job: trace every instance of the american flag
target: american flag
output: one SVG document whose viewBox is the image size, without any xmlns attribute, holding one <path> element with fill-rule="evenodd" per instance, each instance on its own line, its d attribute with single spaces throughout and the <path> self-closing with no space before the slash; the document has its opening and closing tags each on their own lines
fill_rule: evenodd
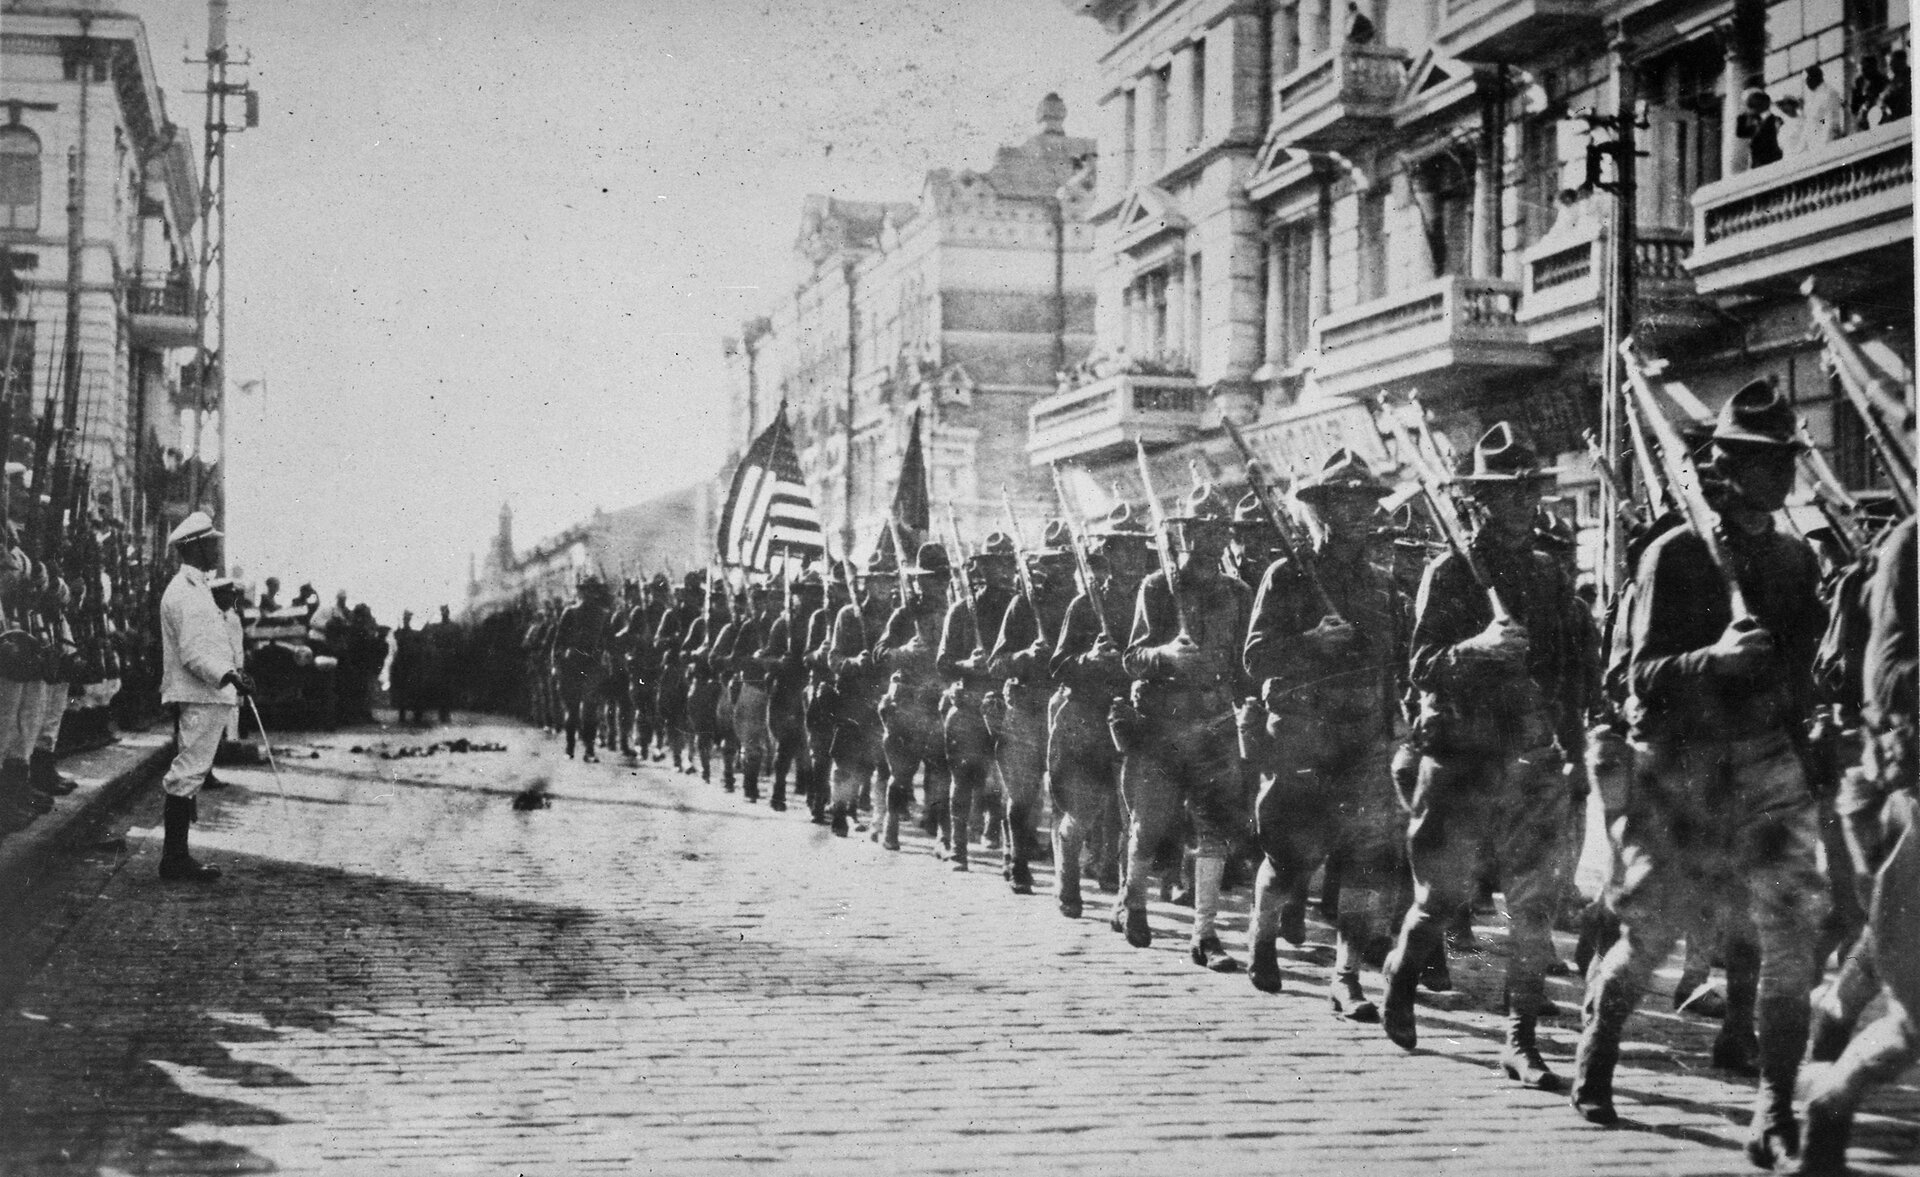
<svg viewBox="0 0 1920 1177">
<path fill-rule="evenodd" d="M 782 405 L 772 425 L 754 441 L 737 468 L 720 523 L 717 549 L 722 560 L 758 570 L 771 570 L 773 555 L 809 559 L 824 555 L 824 535 L 819 516 L 805 483 Z"/>
</svg>

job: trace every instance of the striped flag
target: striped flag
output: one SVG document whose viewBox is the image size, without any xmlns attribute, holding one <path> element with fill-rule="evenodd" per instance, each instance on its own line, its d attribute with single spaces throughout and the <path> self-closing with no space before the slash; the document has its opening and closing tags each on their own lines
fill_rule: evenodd
<svg viewBox="0 0 1920 1177">
<path fill-rule="evenodd" d="M 819 516 L 805 483 L 782 405 L 770 427 L 752 444 L 737 468 L 720 523 L 717 549 L 722 561 L 760 570 L 771 570 L 774 554 L 809 559 L 825 554 L 824 535 Z"/>
</svg>

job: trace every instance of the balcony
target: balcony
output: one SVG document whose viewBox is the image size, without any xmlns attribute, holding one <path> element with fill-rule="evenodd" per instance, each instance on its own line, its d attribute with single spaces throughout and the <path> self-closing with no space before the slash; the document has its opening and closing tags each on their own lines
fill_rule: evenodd
<svg viewBox="0 0 1920 1177">
<path fill-rule="evenodd" d="M 1574 43 L 1597 39 L 1602 28 L 1592 0 L 1446 0 L 1436 42 L 1440 52 L 1467 62 L 1523 64 Z"/>
<path fill-rule="evenodd" d="M 1313 372 L 1316 395 L 1353 395 L 1418 387 L 1425 392 L 1445 392 L 1469 387 L 1506 372 L 1544 368 L 1553 362 L 1544 350 L 1532 347 L 1516 315 L 1521 286 L 1507 280 L 1446 276 L 1405 292 L 1320 318 L 1312 332 L 1318 359 Z"/>
<path fill-rule="evenodd" d="M 1788 290 L 1812 273 L 1894 261 L 1910 266 L 1913 234 L 1913 167 L 1910 119 L 1821 145 L 1813 151 L 1704 186 L 1693 194 L 1695 247 L 1688 264 L 1700 292 Z"/>
<path fill-rule="evenodd" d="M 1206 399 L 1197 380 L 1187 376 L 1158 376 L 1123 374 L 1102 378 L 1082 387 L 1042 399 L 1030 408 L 1028 451 L 1032 466 L 1129 450 L 1136 438 L 1153 447 L 1188 440 L 1199 432 Z"/>
<path fill-rule="evenodd" d="M 1309 150 L 1344 150 L 1391 127 L 1392 111 L 1407 75 L 1408 58 L 1397 50 L 1345 44 L 1308 62 L 1281 78 L 1275 88 L 1270 140 Z"/>
<path fill-rule="evenodd" d="M 172 348 L 196 346 L 199 341 L 196 300 L 191 285 L 183 281 L 171 281 L 163 283 L 137 283 L 127 286 L 126 303 L 135 346 Z"/>
<path fill-rule="evenodd" d="M 1608 243 L 1596 224 L 1556 240 L 1544 240 L 1527 251 L 1523 260 L 1523 293 L 1517 316 L 1532 344 L 1590 342 L 1599 336 L 1605 303 Z M 1651 228 L 1640 231 L 1635 252 L 1635 336 L 1651 342 L 1707 327 L 1713 313 L 1698 295 L 1685 263 L 1692 240 L 1689 231 Z"/>
</svg>

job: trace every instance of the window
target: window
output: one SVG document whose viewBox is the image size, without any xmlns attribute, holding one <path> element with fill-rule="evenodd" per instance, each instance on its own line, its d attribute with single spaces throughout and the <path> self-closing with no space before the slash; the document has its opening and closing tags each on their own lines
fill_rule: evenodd
<svg viewBox="0 0 1920 1177">
<path fill-rule="evenodd" d="M 1207 76 L 1206 69 L 1206 42 L 1202 39 L 1193 45 L 1193 62 L 1190 127 L 1192 140 L 1184 146 L 1197 147 L 1206 137 Z"/>
<path fill-rule="evenodd" d="M 13 125 L 0 128 L 0 229 L 31 231 L 39 229 L 42 178 L 40 141 L 34 133 L 24 127 Z"/>
<path fill-rule="evenodd" d="M 1638 177 L 1637 216 L 1640 226 L 1685 229 L 1691 226 L 1691 196 L 1697 188 L 1720 178 L 1722 120 L 1723 55 L 1713 38 L 1700 38 L 1648 62 L 1641 67 L 1640 92 L 1646 108 L 1646 129 L 1639 133 L 1638 148 L 1646 153 Z"/>
<path fill-rule="evenodd" d="M 1281 227 L 1270 242 L 1273 262 L 1270 272 L 1276 288 L 1269 295 L 1276 300 L 1275 312 L 1276 337 L 1269 341 L 1268 358 L 1281 366 L 1290 366 L 1308 347 L 1311 324 L 1312 228 L 1308 222 L 1294 222 Z"/>
<path fill-rule="evenodd" d="M 1383 297 L 1386 292 L 1387 252 L 1387 185 L 1381 182 L 1361 193 L 1358 208 L 1358 278 L 1356 295 L 1358 302 L 1364 303 Z"/>
<path fill-rule="evenodd" d="M 1124 93 L 1121 173 L 1122 187 L 1130 186 L 1135 174 L 1138 127 L 1138 88 L 1129 88 Z"/>
<path fill-rule="evenodd" d="M 1204 275 L 1201 255 L 1193 254 L 1189 260 L 1186 278 L 1186 289 L 1188 296 L 1188 305 L 1185 309 L 1187 342 L 1185 349 L 1191 370 L 1197 373 L 1202 357 L 1205 321 L 1204 316 Z"/>
<path fill-rule="evenodd" d="M 1148 159 L 1149 175 L 1156 176 L 1165 168 L 1166 158 L 1171 76 L 1170 68 L 1163 68 L 1152 74 L 1150 97 Z"/>
<path fill-rule="evenodd" d="M 1473 177 L 1472 161 L 1449 150 L 1415 165 L 1413 177 L 1413 196 L 1428 249 L 1433 276 L 1462 275 L 1469 273 L 1471 248 Z"/>
</svg>

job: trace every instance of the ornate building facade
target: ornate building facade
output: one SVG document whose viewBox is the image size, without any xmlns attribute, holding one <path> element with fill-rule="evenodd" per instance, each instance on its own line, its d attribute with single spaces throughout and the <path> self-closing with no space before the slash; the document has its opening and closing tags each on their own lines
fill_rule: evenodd
<svg viewBox="0 0 1920 1177">
<path fill-rule="evenodd" d="M 1092 340 L 1094 296 L 1087 264 L 1093 241 L 1083 216 L 1091 197 L 1094 141 L 1065 133 L 1065 104 L 1051 94 L 1040 104 L 1037 132 L 1023 142 L 1001 147 L 986 170 L 931 170 L 916 202 L 886 203 L 808 196 L 795 249 L 799 276 L 790 293 L 726 344 L 732 375 L 730 415 L 735 449 L 742 449 L 784 403 L 833 551 L 866 554 L 884 530 L 916 411 L 920 416 L 930 492 L 940 514 L 951 504 L 969 540 L 998 525 L 1002 484 L 1029 510 L 1052 501 L 1047 478 L 1026 462 L 1026 429 L 1030 405 L 1056 390 L 1061 373 L 1084 359 Z"/>
<path fill-rule="evenodd" d="M 1219 421 L 1233 419 L 1271 466 L 1296 472 L 1343 443 L 1390 463 L 1366 406 L 1377 395 L 1417 393 L 1458 446 L 1496 418 L 1514 418 L 1581 473 L 1564 480 L 1563 507 L 1591 523 L 1597 495 L 1581 434 L 1599 425 L 1602 329 L 1618 168 L 1603 119 L 1626 103 L 1636 113 L 1631 334 L 1710 410 L 1745 381 L 1765 376 L 1790 392 L 1847 483 L 1870 492 L 1876 480 L 1857 421 L 1837 406 L 1798 286 L 1810 276 L 1826 296 L 1866 318 L 1861 331 L 1912 365 L 1914 315 L 1910 120 L 1899 101 L 1858 113 L 1846 109 L 1862 77 L 1905 75 L 1907 6 L 1863 0 L 1371 0 L 1340 7 L 1331 0 L 1090 0 L 1076 4 L 1113 36 L 1102 59 L 1102 188 L 1092 207 L 1099 289 L 1097 357 L 1074 387 L 1034 406 L 1029 449 L 1034 463 L 1070 460 L 1129 483 L 1134 437 L 1155 448 L 1180 486 L 1190 462 L 1231 483 L 1243 474 Z M 1754 165 L 1739 115 L 1757 89 L 1830 115 L 1780 129 L 1784 158 Z"/>
</svg>

